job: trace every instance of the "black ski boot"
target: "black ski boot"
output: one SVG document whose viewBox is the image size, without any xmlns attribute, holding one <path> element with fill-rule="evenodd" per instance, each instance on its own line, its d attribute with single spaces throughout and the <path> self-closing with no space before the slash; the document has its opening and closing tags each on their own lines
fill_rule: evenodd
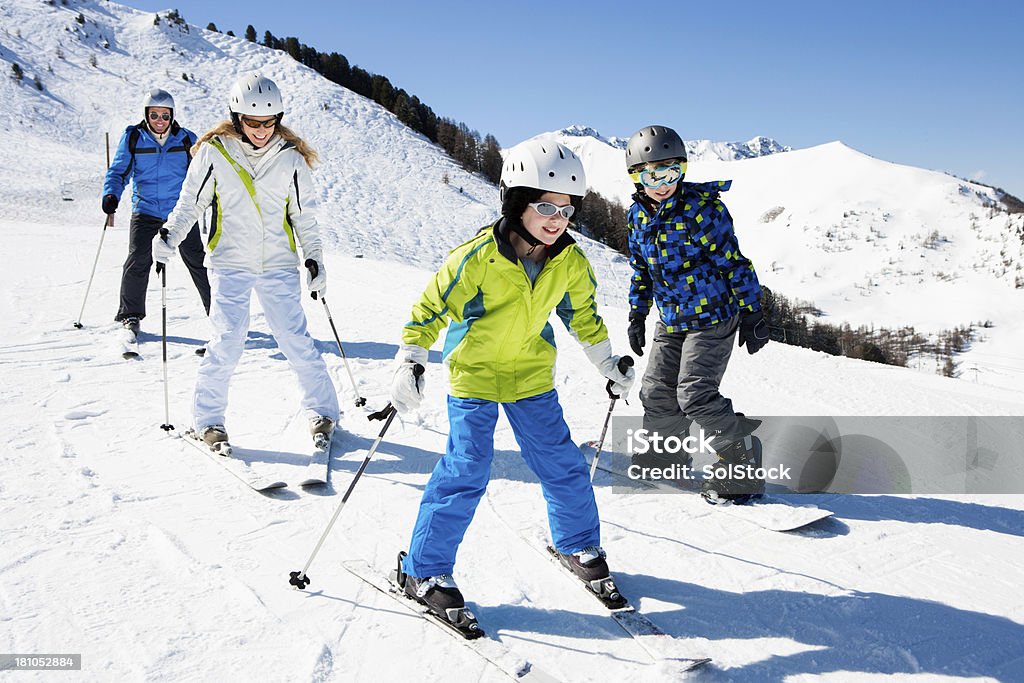
<svg viewBox="0 0 1024 683">
<path fill-rule="evenodd" d="M 137 317 L 126 317 L 121 321 L 123 326 L 133 337 L 137 337 L 140 332 L 140 319 Z"/>
<path fill-rule="evenodd" d="M 570 554 L 563 554 L 549 546 L 549 551 L 557 557 L 561 564 L 585 584 L 588 589 L 610 609 L 618 609 L 626 606 L 628 602 L 619 592 L 609 571 L 607 564 L 605 551 L 600 546 L 590 546 Z"/>
<path fill-rule="evenodd" d="M 466 607 L 464 599 L 452 576 L 446 574 L 421 578 L 411 576 L 403 572 L 403 562 L 406 552 L 399 552 L 397 570 L 393 576 L 393 580 L 403 591 L 407 597 L 427 607 L 433 615 L 468 639 L 473 639 L 484 635 L 473 613 Z"/>
<path fill-rule="evenodd" d="M 708 503 L 715 504 L 731 501 L 735 504 L 743 504 L 763 497 L 765 486 L 765 480 L 756 476 L 756 471 L 761 465 L 761 451 L 760 442 L 752 435 L 747 435 L 743 439 L 729 443 L 719 449 L 717 462 L 712 467 L 712 475 L 703 482 L 700 493 Z"/>
</svg>

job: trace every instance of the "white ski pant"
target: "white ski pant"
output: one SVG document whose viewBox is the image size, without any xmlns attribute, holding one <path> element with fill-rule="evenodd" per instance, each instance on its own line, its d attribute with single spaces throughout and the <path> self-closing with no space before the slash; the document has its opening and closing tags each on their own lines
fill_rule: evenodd
<svg viewBox="0 0 1024 683">
<path fill-rule="evenodd" d="M 338 398 L 324 362 L 307 330 L 307 323 L 301 303 L 300 275 L 296 269 L 277 269 L 258 274 L 240 270 L 210 269 L 209 274 L 212 295 L 209 318 L 214 332 L 199 368 L 193 403 L 193 419 L 197 431 L 214 424 L 225 424 L 229 382 L 243 351 L 249 329 L 251 292 L 255 291 L 276 341 L 298 379 L 303 394 L 302 405 L 307 418 L 322 415 L 337 421 L 339 413 Z"/>
</svg>

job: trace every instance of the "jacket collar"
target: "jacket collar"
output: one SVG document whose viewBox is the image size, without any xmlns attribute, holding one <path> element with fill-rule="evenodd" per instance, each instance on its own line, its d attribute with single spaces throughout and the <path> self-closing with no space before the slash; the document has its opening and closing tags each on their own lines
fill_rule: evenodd
<svg viewBox="0 0 1024 683">
<path fill-rule="evenodd" d="M 271 160 L 277 156 L 284 150 L 295 146 L 281 137 L 271 143 L 254 168 L 245 152 L 243 146 L 248 143 L 233 135 L 219 135 L 218 137 L 225 149 L 235 161 L 251 172 L 254 176 L 269 164 Z"/>
<path fill-rule="evenodd" d="M 177 121 L 173 119 L 167 133 L 167 139 L 168 141 L 176 139 L 183 131 Z M 147 122 L 144 119 L 135 126 L 139 131 L 146 134 L 155 140 L 155 135 L 149 127 Z"/>
</svg>

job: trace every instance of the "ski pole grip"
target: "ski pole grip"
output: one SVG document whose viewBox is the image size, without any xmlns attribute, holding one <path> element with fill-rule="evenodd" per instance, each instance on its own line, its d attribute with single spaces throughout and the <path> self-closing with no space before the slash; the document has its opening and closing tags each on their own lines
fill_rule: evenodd
<svg viewBox="0 0 1024 683">
<path fill-rule="evenodd" d="M 616 367 L 620 373 L 625 374 L 634 364 L 634 359 L 630 356 L 627 355 L 620 357 Z M 606 392 L 611 399 L 616 400 L 621 397 L 617 394 L 613 393 L 612 388 L 613 383 L 609 379 L 606 385 Z"/>
<path fill-rule="evenodd" d="M 304 265 L 310 272 L 312 278 L 316 278 L 318 274 L 319 270 L 317 263 L 314 259 L 308 258 L 304 261 Z M 317 299 L 317 293 L 314 291 L 310 292 L 311 298 L 315 300 Z"/>
</svg>

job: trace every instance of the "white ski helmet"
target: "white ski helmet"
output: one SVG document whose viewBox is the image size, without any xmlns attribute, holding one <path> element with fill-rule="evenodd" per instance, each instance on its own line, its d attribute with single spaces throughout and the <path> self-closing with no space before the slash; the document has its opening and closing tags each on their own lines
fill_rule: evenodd
<svg viewBox="0 0 1024 683">
<path fill-rule="evenodd" d="M 502 200 L 508 188 L 523 187 L 564 194 L 581 198 L 586 195 L 587 187 L 583 163 L 570 149 L 552 139 L 538 139 L 534 138 L 521 143 L 510 150 L 505 158 L 500 179 Z"/>
<path fill-rule="evenodd" d="M 283 105 L 279 89 L 272 80 L 258 73 L 254 73 L 239 78 L 232 87 L 229 98 L 230 109 L 232 113 L 262 116 L 279 115 L 283 114 Z"/>
<path fill-rule="evenodd" d="M 155 88 L 148 92 L 144 98 L 143 106 L 144 112 L 144 116 L 148 115 L 148 109 L 151 107 L 163 107 L 171 109 L 173 114 L 175 107 L 173 98 L 166 90 Z"/>
</svg>

